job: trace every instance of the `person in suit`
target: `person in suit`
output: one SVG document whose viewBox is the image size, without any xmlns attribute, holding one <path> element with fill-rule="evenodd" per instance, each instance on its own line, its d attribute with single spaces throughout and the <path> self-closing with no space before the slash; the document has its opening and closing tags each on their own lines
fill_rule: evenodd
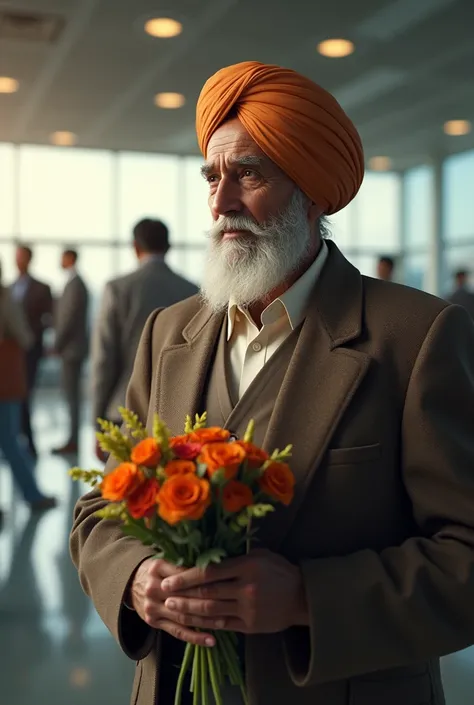
<svg viewBox="0 0 474 705">
<path fill-rule="evenodd" d="M 467 311 L 473 320 L 474 318 L 474 293 L 468 289 L 469 272 L 463 269 L 464 270 L 458 270 L 455 274 L 455 286 L 454 290 L 446 299 L 451 303 L 463 306 Z"/>
<path fill-rule="evenodd" d="M 120 424 L 118 407 L 123 406 L 137 348 L 146 320 L 153 310 L 170 306 L 197 293 L 197 287 L 171 270 L 164 260 L 170 246 L 168 229 L 162 221 L 146 218 L 136 224 L 133 231 L 133 247 L 139 263 L 138 269 L 131 273 L 113 280 L 106 285 L 99 314 L 94 326 L 92 340 L 92 393 L 94 421 L 98 418 L 104 418 Z"/>
<path fill-rule="evenodd" d="M 78 254 L 75 250 L 69 249 L 62 253 L 61 266 L 66 271 L 68 279 L 62 295 L 57 302 L 55 316 L 55 353 L 60 357 L 62 366 L 62 385 L 68 408 L 70 427 L 69 437 L 66 443 L 62 446 L 53 450 L 54 454 L 76 454 L 78 449 L 81 397 L 81 376 L 83 365 L 88 353 L 88 314 L 89 296 L 87 288 L 77 269 Z"/>
<path fill-rule="evenodd" d="M 11 287 L 11 293 L 14 300 L 20 303 L 34 337 L 33 343 L 27 354 L 26 362 L 27 366 L 27 384 L 28 392 L 22 406 L 22 431 L 26 438 L 30 452 L 36 459 L 37 453 L 31 422 L 31 416 L 32 398 L 36 383 L 38 368 L 44 353 L 44 344 L 43 339 L 45 330 L 52 325 L 53 300 L 51 290 L 49 286 L 31 276 L 30 268 L 33 257 L 33 252 L 31 248 L 24 245 L 18 245 L 16 252 L 16 263 L 19 275 Z"/>
<path fill-rule="evenodd" d="M 393 281 L 394 272 L 395 266 L 395 261 L 393 257 L 387 256 L 382 256 L 378 259 L 377 266 L 377 277 L 383 281 Z"/>
<path fill-rule="evenodd" d="M 127 394 L 127 404 L 150 429 L 157 412 L 175 435 L 181 432 L 184 415 L 207 411 L 209 425 L 221 425 L 242 439 L 249 418 L 255 420 L 255 442 L 268 450 L 293 444 L 291 464 L 296 480 L 295 499 L 259 522 L 257 540 L 249 554 L 202 570 L 183 570 L 153 557 L 152 549 L 124 536 L 116 523 L 99 519 L 95 513 L 106 504 L 96 489 L 77 502 L 70 548 L 84 588 L 125 653 L 137 662 L 132 698 L 133 705 L 171 705 L 184 641 L 213 648 L 213 629 L 234 630 L 243 636 L 247 692 L 252 705 L 371 705 L 444 704 L 438 657 L 474 643 L 474 325 L 464 310 L 418 290 L 363 276 L 323 234 L 327 217 L 348 205 L 359 190 L 364 174 L 364 154 L 356 128 L 330 93 L 294 71 L 247 61 L 218 72 L 204 86 L 197 105 L 197 129 L 213 222 L 201 295 L 152 314 L 143 332 Z M 231 687 L 224 694 L 224 705 L 242 702 Z"/>
</svg>

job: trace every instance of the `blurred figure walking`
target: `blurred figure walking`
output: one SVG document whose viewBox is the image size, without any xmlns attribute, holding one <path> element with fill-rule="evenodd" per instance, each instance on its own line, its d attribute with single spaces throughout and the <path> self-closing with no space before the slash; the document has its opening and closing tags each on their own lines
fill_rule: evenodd
<svg viewBox="0 0 474 705">
<path fill-rule="evenodd" d="M 36 383 L 38 368 L 44 352 L 43 332 L 52 325 L 53 300 L 50 287 L 46 284 L 32 277 L 29 270 L 33 257 L 32 249 L 24 245 L 18 245 L 16 252 L 16 263 L 19 275 L 10 290 L 13 300 L 20 304 L 29 327 L 33 335 L 33 343 L 27 352 L 26 359 L 27 383 L 27 393 L 23 402 L 21 423 L 22 431 L 27 440 L 30 453 L 36 458 L 37 451 L 33 436 L 31 421 L 31 409 L 32 397 Z"/>
<path fill-rule="evenodd" d="M 474 293 L 470 290 L 468 285 L 469 277 L 469 272 L 463 269 L 457 271 L 455 274 L 455 287 L 452 293 L 446 298 L 450 303 L 459 305 L 465 308 L 474 321 Z"/>
<path fill-rule="evenodd" d="M 88 314 L 89 296 L 87 288 L 77 269 L 78 254 L 75 250 L 69 249 L 62 253 L 61 267 L 67 272 L 68 280 L 62 295 L 57 302 L 55 314 L 55 353 L 60 357 L 62 365 L 62 383 L 64 395 L 67 402 L 70 426 L 69 437 L 64 445 L 52 451 L 56 454 L 74 454 L 78 452 L 81 399 L 81 377 L 83 365 L 88 353 Z"/>
<path fill-rule="evenodd" d="M 21 403 L 27 394 L 27 368 L 25 351 L 30 349 L 35 342 L 35 338 L 29 327 L 20 305 L 13 299 L 10 291 L 2 286 L 0 269 L 0 443 L 0 449 L 10 466 L 14 480 L 25 500 L 33 510 L 46 510 L 56 506 L 56 500 L 43 494 L 38 488 L 34 475 L 34 460 L 20 439 L 21 429 Z"/>
<path fill-rule="evenodd" d="M 92 388 L 94 421 L 98 416 L 120 424 L 117 408 L 125 403 L 125 393 L 131 374 L 139 340 L 147 318 L 155 309 L 170 306 L 197 293 L 199 288 L 172 271 L 165 262 L 165 256 L 170 247 L 168 229 L 160 220 L 144 219 L 135 226 L 133 233 L 133 246 L 140 265 L 136 271 L 111 281 L 106 285 L 99 314 L 94 327 L 92 342 Z M 99 458 L 103 460 L 101 452 L 97 450 Z"/>
</svg>

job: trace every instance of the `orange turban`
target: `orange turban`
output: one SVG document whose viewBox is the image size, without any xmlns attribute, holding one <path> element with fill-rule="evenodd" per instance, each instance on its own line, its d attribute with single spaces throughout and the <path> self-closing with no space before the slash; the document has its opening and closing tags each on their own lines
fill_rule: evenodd
<svg viewBox="0 0 474 705">
<path fill-rule="evenodd" d="M 342 209 L 355 197 L 362 183 L 364 171 L 364 156 L 360 137 L 354 125 L 333 96 L 309 79 L 291 70 L 255 62 L 244 62 L 220 70 L 205 83 L 198 100 L 196 124 L 198 141 L 202 153 L 206 158 L 209 140 L 214 132 L 225 120 L 232 109 L 247 131 L 263 152 L 287 174 L 313 202 L 320 206 L 325 214 L 332 214 Z"/>
</svg>

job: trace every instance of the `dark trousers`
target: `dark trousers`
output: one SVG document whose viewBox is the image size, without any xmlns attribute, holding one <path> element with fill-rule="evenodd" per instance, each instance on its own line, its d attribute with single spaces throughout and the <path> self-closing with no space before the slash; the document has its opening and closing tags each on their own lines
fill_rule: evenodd
<svg viewBox="0 0 474 705">
<path fill-rule="evenodd" d="M 63 390 L 67 404 L 70 424 L 70 431 L 67 443 L 78 444 L 80 420 L 81 392 L 81 375 L 83 360 L 68 359 L 62 358 L 62 382 Z"/>
<path fill-rule="evenodd" d="M 27 440 L 30 451 L 36 456 L 36 450 L 31 423 L 31 412 L 32 398 L 36 384 L 37 376 L 39 365 L 43 355 L 43 347 L 41 343 L 36 343 L 26 354 L 27 393 L 26 397 L 22 404 L 21 413 L 21 431 Z"/>
</svg>

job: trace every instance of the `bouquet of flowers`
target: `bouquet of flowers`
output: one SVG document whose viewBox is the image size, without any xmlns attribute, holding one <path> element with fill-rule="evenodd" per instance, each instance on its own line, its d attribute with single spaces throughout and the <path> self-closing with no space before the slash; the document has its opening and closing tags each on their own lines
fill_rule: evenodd
<svg viewBox="0 0 474 705">
<path fill-rule="evenodd" d="M 291 454 L 291 445 L 270 455 L 253 443 L 254 423 L 250 420 L 243 440 L 230 441 L 230 432 L 220 427 L 206 427 L 206 415 L 186 418 L 184 435 L 173 437 L 159 417 L 155 416 L 151 436 L 135 414 L 122 407 L 120 413 L 125 425 L 126 433 L 107 421 L 99 420 L 102 432 L 97 435 L 101 447 L 118 461 L 118 466 L 106 475 L 103 471 L 75 468 L 70 471 L 72 478 L 100 487 L 101 495 L 109 503 L 97 513 L 101 518 L 120 522 L 123 532 L 154 548 L 158 557 L 178 566 L 204 568 L 210 564 L 246 553 L 256 529 L 253 520 L 261 518 L 273 511 L 276 503 L 291 504 L 295 481 L 287 461 Z M 222 705 L 221 689 L 226 680 L 241 689 L 243 700 L 247 703 L 242 668 L 238 655 L 236 634 L 226 631 L 214 632 L 215 644 L 213 649 L 187 644 L 179 676 L 174 705 L 180 705 L 186 673 L 191 671 L 191 686 L 195 705 L 207 705 L 209 689 L 213 694 L 216 705 Z"/>
</svg>

